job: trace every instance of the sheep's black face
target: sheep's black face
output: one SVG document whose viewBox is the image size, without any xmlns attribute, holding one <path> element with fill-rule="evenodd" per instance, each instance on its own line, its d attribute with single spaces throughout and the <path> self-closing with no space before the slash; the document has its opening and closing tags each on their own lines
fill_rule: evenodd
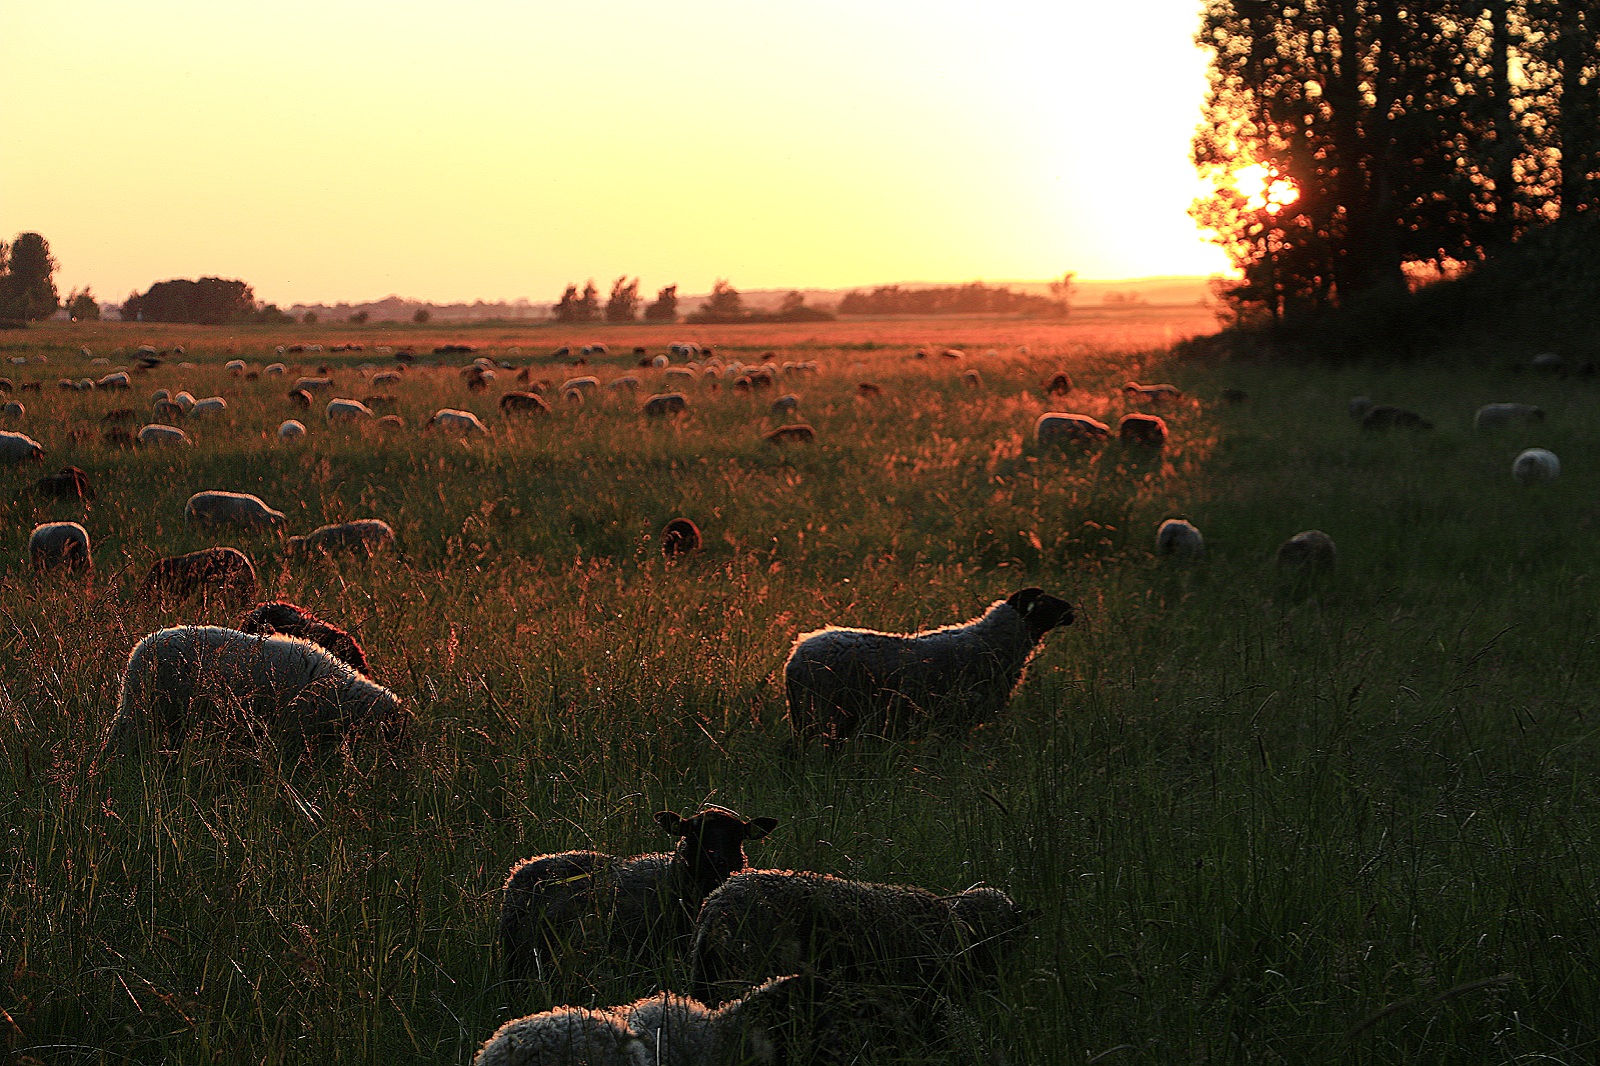
<svg viewBox="0 0 1600 1066">
<path fill-rule="evenodd" d="M 747 860 L 743 848 L 744 841 L 761 839 L 776 827 L 776 819 L 759 818 L 746 822 L 732 812 L 719 808 L 706 808 L 689 818 L 683 818 L 672 812 L 659 812 L 655 819 L 664 829 L 680 838 L 676 854 L 688 865 L 697 882 L 712 887 L 719 885 L 734 873 L 746 868 Z"/>
<path fill-rule="evenodd" d="M 1036 643 L 1046 634 L 1058 626 L 1071 624 L 1075 618 L 1071 603 L 1052 595 L 1035 586 L 1013 593 L 1006 602 L 1020 613 L 1029 626 L 1030 633 Z"/>
<path fill-rule="evenodd" d="M 241 632 L 252 634 L 278 632 L 296 636 L 305 636 L 304 630 L 313 617 L 295 605 L 282 600 L 260 604 L 245 616 L 240 625 Z"/>
</svg>

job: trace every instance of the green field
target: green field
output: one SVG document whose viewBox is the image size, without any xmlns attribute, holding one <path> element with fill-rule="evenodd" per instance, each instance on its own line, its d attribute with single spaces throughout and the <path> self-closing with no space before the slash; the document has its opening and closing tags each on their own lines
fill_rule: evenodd
<svg viewBox="0 0 1600 1066">
<path fill-rule="evenodd" d="M 656 973 L 604 957 L 564 987 L 519 990 L 500 981 L 494 927 L 500 881 L 517 858 L 583 846 L 626 853 L 667 847 L 650 814 L 710 800 L 781 822 L 751 862 L 952 891 L 987 882 L 1041 912 L 999 986 L 973 1004 L 990 1049 L 1009 1063 L 1579 1063 L 1600 1060 L 1600 928 L 1596 753 L 1600 384 L 1510 373 L 1495 366 L 1370 368 L 1180 362 L 1160 347 L 1173 322 L 1139 324 L 891 323 L 762 329 L 296 328 L 278 333 L 66 324 L 0 336 L 0 376 L 44 382 L 17 425 L 47 448 L 45 464 L 0 469 L 0 795 L 7 797 L 0 902 L 0 1031 L 14 1063 L 465 1062 L 502 1021 L 564 1002 L 607 1005 L 687 982 L 684 964 Z M 151 561 L 218 542 L 250 553 L 267 588 L 359 633 L 380 679 L 416 711 L 415 747 L 387 752 L 368 745 L 302 763 L 191 744 L 178 759 L 96 759 L 127 652 L 143 634 L 172 623 L 231 621 L 225 607 L 158 608 L 135 595 Z M 780 670 L 795 635 L 827 623 L 905 630 L 960 621 L 1027 584 L 1069 598 L 1079 619 L 1048 637 L 1006 715 L 964 739 L 792 756 Z M 682 338 L 714 343 L 722 359 L 816 360 L 819 374 L 781 379 L 818 441 L 782 450 L 763 443 L 772 395 L 693 386 L 683 418 L 646 420 L 637 407 L 662 377 L 627 353 Z M 542 377 L 641 375 L 645 388 L 512 425 L 494 407 L 513 374 L 469 395 L 454 364 L 369 388 L 379 343 L 425 352 L 458 339 Z M 319 565 L 286 562 L 280 540 L 185 528 L 183 502 L 199 489 L 251 491 L 289 514 L 289 533 L 352 517 L 384 517 L 399 533 L 399 556 Z M 1127 378 L 1178 384 L 1170 447 L 1159 458 L 1108 446 L 1041 452 L 1030 431 L 1043 410 L 1079 410 L 1115 423 Z M 222 363 L 333 365 L 339 396 L 394 392 L 407 430 L 332 429 L 285 399 L 286 378 L 235 379 Z M 98 418 L 115 406 L 145 410 L 155 387 L 229 398 L 225 417 L 187 424 L 194 448 L 122 451 L 101 444 Z M 35 522 L 72 518 L 91 531 L 96 569 L 88 581 L 32 573 L 25 544 Z M 1276 545 L 1308 527 L 1330 532 L 1341 554 L 1333 576 L 1295 583 L 1274 570 Z M 63 391 L 55 380 L 104 374 L 144 343 L 188 348 L 120 393 Z M 1356 393 L 1423 411 L 1432 432 L 1362 433 L 1344 411 Z M 16 497 L 32 479 L 70 464 L 88 471 L 99 497 L 87 507 Z M 1185 515 L 1206 533 L 1209 560 L 1189 567 L 1152 556 L 1156 524 Z M 1474 408 L 1502 399 L 1538 403 L 1550 413 L 1540 427 L 1474 433 Z M 682 513 L 702 526 L 705 551 L 668 565 L 654 542 L 662 523 Z M 1559 482 L 1523 488 L 1509 477 L 1513 456 L 1532 445 L 1562 456 Z M 470 441 L 418 428 L 440 406 L 477 410 L 492 435 Z M 604 339 L 612 353 L 574 370 L 545 358 L 554 345 Z M 348 342 L 365 352 L 275 356 L 277 344 Z M 1047 401 L 1041 384 L 1060 368 L 1075 378 L 1070 398 Z M 918 344 L 963 346 L 965 360 L 911 358 Z M 290 416 L 311 431 L 297 444 L 273 433 Z"/>
</svg>

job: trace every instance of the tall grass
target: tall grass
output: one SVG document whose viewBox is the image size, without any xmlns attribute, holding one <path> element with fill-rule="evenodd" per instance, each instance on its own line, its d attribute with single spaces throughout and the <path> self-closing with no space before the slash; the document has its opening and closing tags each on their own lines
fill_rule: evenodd
<svg viewBox="0 0 1600 1066">
<path fill-rule="evenodd" d="M 0 902 L 0 1028 L 17 1062 L 463 1062 L 503 1020 L 560 1002 L 615 1003 L 688 981 L 681 961 L 652 972 L 612 957 L 554 987 L 502 983 L 493 944 L 498 885 L 518 857 L 582 846 L 631 853 L 666 846 L 649 815 L 710 799 L 783 822 L 753 861 L 950 891 L 990 882 L 1042 912 L 1002 981 L 975 1005 L 987 1042 L 1013 1063 L 1594 1061 L 1597 1051 L 1595 701 L 1599 671 L 1592 577 L 1600 444 L 1592 387 L 1466 371 L 1211 367 L 1036 335 L 1024 357 L 1006 328 L 963 325 L 983 387 L 864 328 L 857 339 L 728 333 L 725 356 L 817 359 L 821 374 L 784 380 L 819 436 L 813 448 L 763 446 L 769 398 L 695 389 L 686 418 L 650 422 L 613 394 L 545 421 L 507 424 L 451 370 L 415 370 L 395 389 L 368 390 L 346 356 L 339 395 L 394 390 L 411 430 L 323 428 L 291 446 L 271 434 L 289 408 L 283 379 L 234 380 L 220 366 L 232 353 L 185 334 L 197 366 L 142 375 L 133 394 L 29 392 L 23 429 L 92 476 L 100 497 L 87 509 L 12 498 L 38 470 L 1 472 L 0 795 L 7 796 Z M 418 711 L 417 745 L 406 753 L 360 746 L 307 762 L 192 745 L 170 761 L 97 760 L 127 649 L 161 624 L 229 621 L 222 606 L 158 607 L 134 593 L 151 560 L 220 541 L 249 551 L 271 589 L 358 631 L 380 675 Z M 1007 714 L 959 743 L 909 743 L 830 757 L 791 755 L 776 676 L 795 633 L 829 622 L 904 629 L 959 620 L 1027 583 L 1070 597 L 1080 620 L 1049 637 Z M 290 513 L 291 531 L 370 514 L 395 523 L 403 553 L 369 563 L 289 566 L 276 540 L 217 538 L 182 524 L 183 500 L 208 487 L 251 491 Z M 1059 365 L 1080 387 L 1064 406 L 1115 421 L 1123 379 L 1175 380 L 1192 399 L 1167 411 L 1174 443 L 1160 459 L 1107 447 L 1043 453 L 1030 442 L 1043 382 Z M 101 411 L 144 402 L 158 384 L 230 397 L 226 419 L 190 425 L 194 449 L 119 453 L 97 443 Z M 28 529 L 46 518 L 83 518 L 96 543 L 90 582 L 33 576 L 24 562 Z M 138 344 L 144 336 L 38 330 L 0 353 L 48 356 L 7 376 L 86 373 L 77 345 Z M 1296 586 L 1270 568 L 1277 543 L 1311 526 L 1334 535 L 1342 561 L 1330 578 Z M 1439 423 L 1431 434 L 1363 435 L 1343 413 L 1354 393 L 1419 408 Z M 1150 557 L 1156 523 L 1181 513 L 1205 530 L 1211 559 L 1187 568 Z M 1471 410 L 1502 398 L 1541 403 L 1546 426 L 1475 435 Z M 495 426 L 491 439 L 468 442 L 415 430 L 439 406 L 472 407 Z M 1510 458 L 1531 444 L 1563 456 L 1563 480 L 1531 491 L 1510 482 Z M 676 513 L 701 523 L 707 550 L 669 565 L 652 537 Z M 547 352 L 561 337 L 485 330 L 484 343 Z M 257 367 L 284 338 L 262 333 L 232 342 Z M 633 360 L 619 354 L 586 369 L 613 377 Z M 1216 402 L 1224 384 L 1248 390 L 1243 406 Z M 878 401 L 856 398 L 860 379 L 885 387 Z"/>
</svg>

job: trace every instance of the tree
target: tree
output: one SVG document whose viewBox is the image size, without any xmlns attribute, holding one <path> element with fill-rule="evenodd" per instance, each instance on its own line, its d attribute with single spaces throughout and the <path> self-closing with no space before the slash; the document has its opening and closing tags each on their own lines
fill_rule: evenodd
<svg viewBox="0 0 1600 1066">
<path fill-rule="evenodd" d="M 677 303 L 676 284 L 660 289 L 654 302 L 645 308 L 642 316 L 646 321 L 655 322 L 675 322 L 678 316 L 677 309 Z"/>
<path fill-rule="evenodd" d="M 735 319 L 743 314 L 742 296 L 727 279 L 716 279 L 710 295 L 701 309 L 702 314 L 719 319 Z"/>
<path fill-rule="evenodd" d="M 176 279 L 155 283 L 147 292 L 131 294 L 120 309 L 123 320 L 212 325 L 256 320 L 257 311 L 252 288 L 242 280 L 208 277 L 196 280 Z"/>
<path fill-rule="evenodd" d="M 412 321 L 417 324 L 428 324 L 431 320 L 431 313 L 428 308 L 424 307 L 417 308 L 412 317 Z"/>
<path fill-rule="evenodd" d="M 606 321 L 615 323 L 635 321 L 639 302 L 639 282 L 636 277 L 630 282 L 623 276 L 616 279 L 613 283 L 608 301 L 605 308 L 604 315 Z"/>
<path fill-rule="evenodd" d="M 97 321 L 100 317 L 100 310 L 99 305 L 90 288 L 86 287 L 81 290 L 75 290 L 69 296 L 66 302 L 66 307 L 70 318 L 74 321 Z"/>
<path fill-rule="evenodd" d="M 302 316 L 301 320 L 303 324 L 312 325 L 317 324 L 319 320 L 318 314 L 314 311 L 307 311 Z"/>
<path fill-rule="evenodd" d="M 581 296 L 578 293 L 576 286 L 569 284 L 554 309 L 554 315 L 557 320 L 566 323 L 588 323 L 598 321 L 600 313 L 598 295 L 593 279 L 589 279 Z"/>
<path fill-rule="evenodd" d="M 365 325 L 369 320 L 370 316 L 369 312 L 365 310 L 361 310 L 353 313 L 349 316 L 348 321 L 354 324 L 361 325 Z"/>
<path fill-rule="evenodd" d="M 0 241 L 0 318 L 42 320 L 53 314 L 59 306 L 59 295 L 52 278 L 58 264 L 51 255 L 47 241 L 36 232 L 20 232 L 8 248 Z"/>
</svg>

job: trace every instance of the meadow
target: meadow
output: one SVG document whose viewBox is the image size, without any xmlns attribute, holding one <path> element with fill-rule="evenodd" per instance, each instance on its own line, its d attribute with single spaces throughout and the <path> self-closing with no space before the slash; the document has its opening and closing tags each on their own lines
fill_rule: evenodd
<svg viewBox="0 0 1600 1066">
<path fill-rule="evenodd" d="M 649 972 L 601 957 L 560 988 L 503 982 L 494 944 L 499 887 L 512 862 L 534 853 L 589 847 L 629 854 L 669 846 L 650 815 L 712 801 L 781 822 L 751 862 L 952 891 L 990 883 L 1040 912 L 1000 983 L 973 1003 L 984 1047 L 951 1049 L 947 1060 L 1032 1064 L 1592 1062 L 1600 1058 L 1600 853 L 1597 849 L 1595 544 L 1600 513 L 1600 383 L 1510 372 L 1530 351 L 1468 363 L 1342 367 L 1177 359 L 1167 343 L 1206 326 L 1198 308 L 1080 317 L 1062 323 L 901 321 L 792 327 L 311 327 L 266 331 L 61 323 L 1 337 L 0 375 L 44 382 L 17 426 L 45 445 L 46 463 L 0 469 L 0 848 L 0 1031 L 12 1063 L 464 1063 L 501 1022 L 563 1002 L 609 1004 L 688 984 L 683 964 Z M 361 744 L 314 761 L 188 745 L 177 759 L 97 759 L 128 649 L 161 625 L 229 622 L 226 606 L 149 604 L 136 591 L 153 560 L 215 543 L 235 544 L 254 558 L 265 587 L 359 633 L 381 679 L 418 714 L 408 748 Z M 966 736 L 794 755 L 785 721 L 780 669 L 795 635 L 828 623 L 906 630 L 960 621 L 1028 584 L 1072 600 L 1078 621 L 1048 636 L 1006 715 Z M 818 435 L 811 446 L 767 446 L 772 395 L 693 386 L 685 416 L 645 420 L 637 406 L 660 378 L 629 353 L 682 339 L 714 345 L 722 359 L 816 360 L 819 373 L 779 380 Z M 425 353 L 450 340 L 543 376 L 640 374 L 646 387 L 511 423 L 494 406 L 513 374 L 472 395 L 452 364 L 369 389 L 378 344 Z M 362 516 L 393 523 L 401 552 L 369 561 L 288 563 L 280 539 L 186 528 L 183 501 L 212 487 L 252 492 L 289 514 L 289 532 Z M 1117 445 L 1041 451 L 1030 430 L 1043 410 L 1079 410 L 1115 424 L 1126 379 L 1178 384 L 1170 445 L 1156 457 Z M 339 396 L 393 391 L 408 429 L 334 428 L 288 403 L 285 378 L 235 379 L 230 360 L 332 366 Z M 121 451 L 99 441 L 102 412 L 146 403 L 157 386 L 229 398 L 224 418 L 188 424 L 194 448 Z M 25 548 L 35 522 L 81 519 L 95 541 L 92 578 L 34 575 Z M 1271 562 L 1279 542 L 1314 527 L 1338 541 L 1339 568 L 1320 580 L 1287 579 Z M 143 344 L 187 348 L 119 393 L 62 391 L 55 380 L 101 374 Z M 1363 433 L 1344 411 L 1357 393 L 1424 412 L 1432 432 Z M 99 497 L 87 506 L 17 496 L 32 479 L 69 464 L 88 471 Z M 1176 515 L 1204 530 L 1210 556 L 1197 566 L 1154 557 L 1154 529 Z M 1549 421 L 1487 435 L 1471 428 L 1477 405 L 1505 399 L 1541 404 Z M 484 440 L 418 430 L 436 407 L 475 409 L 492 429 Z M 705 531 L 703 552 L 668 563 L 655 534 L 680 513 Z M 1529 445 L 1563 457 L 1560 481 L 1519 487 L 1509 465 Z M 611 353 L 574 370 L 548 358 L 556 345 L 608 341 Z M 276 356 L 277 345 L 345 342 L 365 351 Z M 1059 369 L 1076 383 L 1067 399 L 1046 398 L 1042 384 Z M 965 349 L 965 360 L 913 359 L 919 347 Z M 293 445 L 273 433 L 290 416 L 310 430 Z M 875 1062 L 926 1061 L 885 1047 Z"/>
</svg>

